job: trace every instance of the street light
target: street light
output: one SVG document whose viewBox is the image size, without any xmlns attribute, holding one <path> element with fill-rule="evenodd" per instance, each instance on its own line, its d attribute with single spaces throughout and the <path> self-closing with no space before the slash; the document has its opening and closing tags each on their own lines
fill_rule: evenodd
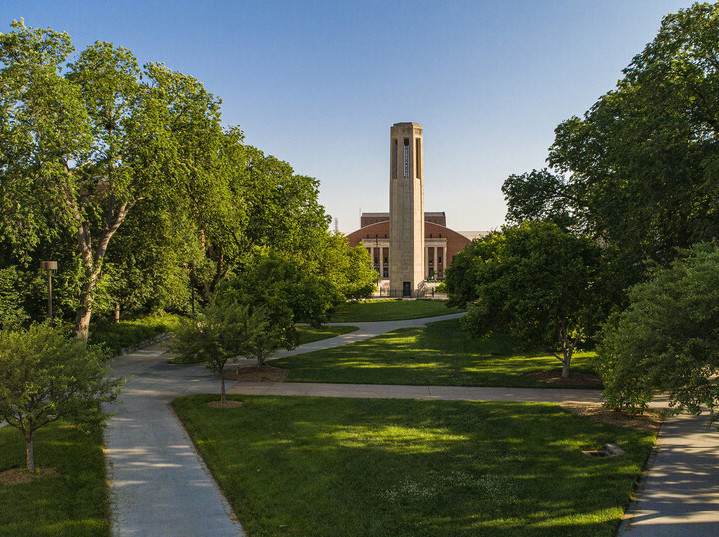
<svg viewBox="0 0 719 537">
<path fill-rule="evenodd" d="M 52 319 L 52 272 L 57 270 L 57 261 L 41 261 L 41 270 L 48 270 L 48 318 Z"/>
<path fill-rule="evenodd" d="M 189 262 L 188 265 L 191 271 L 190 275 L 191 277 L 191 303 L 192 313 L 193 319 L 195 316 L 195 311 L 194 290 L 195 284 L 194 269 L 198 266 L 198 262 Z"/>
</svg>

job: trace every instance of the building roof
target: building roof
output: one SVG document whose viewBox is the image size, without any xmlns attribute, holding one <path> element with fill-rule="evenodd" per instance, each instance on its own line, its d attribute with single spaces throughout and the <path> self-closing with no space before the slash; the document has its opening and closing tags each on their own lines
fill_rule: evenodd
<svg viewBox="0 0 719 537">
<path fill-rule="evenodd" d="M 489 231 L 458 231 L 456 232 L 464 236 L 470 240 L 479 239 L 480 239 L 486 236 L 491 232 Z"/>
</svg>

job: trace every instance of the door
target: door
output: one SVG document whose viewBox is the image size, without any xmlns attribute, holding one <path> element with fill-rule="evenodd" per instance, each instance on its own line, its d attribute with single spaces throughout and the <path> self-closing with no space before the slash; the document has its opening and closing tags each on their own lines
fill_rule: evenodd
<svg viewBox="0 0 719 537">
<path fill-rule="evenodd" d="M 403 297 L 411 297 L 411 282 L 403 282 Z"/>
</svg>

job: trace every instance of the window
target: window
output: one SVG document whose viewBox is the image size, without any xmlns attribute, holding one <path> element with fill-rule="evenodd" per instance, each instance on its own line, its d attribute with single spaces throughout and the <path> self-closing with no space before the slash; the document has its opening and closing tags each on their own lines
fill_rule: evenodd
<svg viewBox="0 0 719 537">
<path fill-rule="evenodd" d="M 431 234 L 429 234 L 429 238 L 432 238 L 434 236 Z"/>
<path fill-rule="evenodd" d="M 417 178 L 421 178 L 421 142 L 419 138 L 416 139 L 415 156 L 415 173 Z"/>
<path fill-rule="evenodd" d="M 403 178 L 410 178 L 409 172 L 410 164 L 409 157 L 410 149 L 409 142 L 409 138 L 404 138 L 404 145 L 403 149 L 404 151 L 403 155 L 404 159 L 404 171 Z"/>
<path fill-rule="evenodd" d="M 392 178 L 395 179 L 397 178 L 397 170 L 398 162 L 397 164 L 398 156 L 398 140 L 394 138 L 392 148 Z"/>
<path fill-rule="evenodd" d="M 440 232 L 439 237 L 440 238 L 442 238 L 442 234 Z"/>
</svg>

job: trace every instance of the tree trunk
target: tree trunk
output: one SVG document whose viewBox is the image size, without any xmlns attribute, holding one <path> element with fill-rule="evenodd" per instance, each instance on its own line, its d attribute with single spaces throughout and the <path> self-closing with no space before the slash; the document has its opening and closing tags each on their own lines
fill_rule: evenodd
<svg viewBox="0 0 719 537">
<path fill-rule="evenodd" d="M 32 433 L 30 433 L 29 437 L 26 437 L 26 450 L 27 462 L 26 466 L 28 471 L 35 472 L 36 470 L 34 458 L 33 440 Z"/>
<path fill-rule="evenodd" d="M 226 404 L 225 380 L 224 377 L 223 373 L 221 370 L 219 377 L 220 375 L 221 391 L 221 404 L 224 405 Z"/>
<path fill-rule="evenodd" d="M 120 304 L 121 303 L 117 302 L 115 307 L 114 318 L 115 323 L 119 323 L 120 321 Z"/>
<path fill-rule="evenodd" d="M 80 301 L 80 306 L 77 311 L 75 325 L 75 339 L 87 341 L 89 333 L 89 326 L 92 313 L 92 309 L 97 278 L 97 274 L 93 272 L 84 286 Z"/>
<path fill-rule="evenodd" d="M 569 361 L 566 356 L 562 362 L 562 378 L 567 378 L 569 377 L 570 369 L 570 365 Z"/>
</svg>

